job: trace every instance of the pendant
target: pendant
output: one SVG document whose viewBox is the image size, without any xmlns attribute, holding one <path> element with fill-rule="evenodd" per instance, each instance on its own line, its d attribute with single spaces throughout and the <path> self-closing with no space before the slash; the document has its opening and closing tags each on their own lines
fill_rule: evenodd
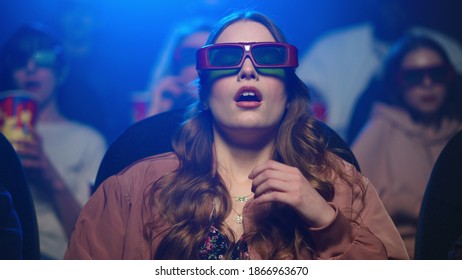
<svg viewBox="0 0 462 280">
<path fill-rule="evenodd" d="M 234 197 L 235 200 L 242 203 L 245 202 L 249 201 L 248 200 L 248 197 L 244 196 L 245 197 Z"/>
<path fill-rule="evenodd" d="M 242 224 L 243 223 L 243 219 L 242 214 L 238 214 L 235 219 L 238 224 Z"/>
<path fill-rule="evenodd" d="M 249 199 L 253 194 L 250 194 L 246 196 L 234 196 L 232 197 L 235 201 L 243 203 L 248 201 Z"/>
</svg>

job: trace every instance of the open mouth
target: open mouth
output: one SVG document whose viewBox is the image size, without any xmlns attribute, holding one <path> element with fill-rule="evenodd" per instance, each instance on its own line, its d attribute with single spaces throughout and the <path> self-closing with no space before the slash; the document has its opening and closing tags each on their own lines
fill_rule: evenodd
<svg viewBox="0 0 462 280">
<path fill-rule="evenodd" d="M 244 92 L 240 94 L 236 101 L 237 102 L 252 101 L 256 102 L 260 102 L 261 101 L 257 94 L 253 92 Z"/>
<path fill-rule="evenodd" d="M 254 87 L 242 87 L 238 92 L 235 97 L 235 101 L 238 102 L 261 102 L 262 100 L 262 96 L 258 89 L 257 89 Z"/>
<path fill-rule="evenodd" d="M 24 84 L 25 90 L 31 90 L 38 89 L 40 86 L 40 82 L 36 81 L 29 81 Z"/>
</svg>

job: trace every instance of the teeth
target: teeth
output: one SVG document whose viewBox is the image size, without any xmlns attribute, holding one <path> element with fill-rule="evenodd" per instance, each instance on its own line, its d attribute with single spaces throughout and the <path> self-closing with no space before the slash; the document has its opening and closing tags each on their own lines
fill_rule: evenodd
<svg viewBox="0 0 462 280">
<path fill-rule="evenodd" d="M 250 101 L 259 102 L 260 100 L 256 93 L 255 92 L 247 91 L 243 91 L 239 96 L 238 100 L 235 101 L 241 102 Z"/>
<path fill-rule="evenodd" d="M 245 92 L 240 95 L 244 96 L 255 96 L 255 93 L 251 92 Z"/>
</svg>

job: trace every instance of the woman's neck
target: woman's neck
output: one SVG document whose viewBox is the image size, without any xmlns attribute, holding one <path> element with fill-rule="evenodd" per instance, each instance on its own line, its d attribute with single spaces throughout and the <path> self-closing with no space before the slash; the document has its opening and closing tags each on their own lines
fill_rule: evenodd
<svg viewBox="0 0 462 280">
<path fill-rule="evenodd" d="M 214 131 L 214 143 L 217 165 L 217 171 L 225 181 L 229 191 L 233 195 L 240 196 L 250 193 L 251 181 L 248 176 L 253 169 L 259 164 L 261 164 L 271 159 L 274 148 L 274 137 L 271 136 L 258 138 L 258 141 L 244 143 L 224 137 L 223 135 Z"/>
<path fill-rule="evenodd" d="M 442 116 L 440 113 L 424 114 L 416 112 L 411 111 L 411 115 L 414 121 L 420 125 L 426 127 L 430 128 L 434 130 L 438 130 L 440 126 L 442 120 Z"/>
<path fill-rule="evenodd" d="M 54 99 L 49 100 L 44 106 L 39 108 L 39 112 L 38 121 L 41 122 L 57 122 L 64 121 L 65 119 L 61 114 L 59 111 L 57 104 L 56 99 L 52 98 Z"/>
</svg>

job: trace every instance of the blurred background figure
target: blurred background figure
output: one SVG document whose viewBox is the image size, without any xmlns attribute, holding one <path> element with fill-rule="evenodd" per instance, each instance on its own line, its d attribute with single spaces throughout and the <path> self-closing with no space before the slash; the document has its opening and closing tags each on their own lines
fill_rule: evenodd
<svg viewBox="0 0 462 280">
<path fill-rule="evenodd" d="M 326 122 L 345 139 L 352 110 L 357 99 L 367 86 L 372 78 L 380 68 L 382 62 L 388 51 L 390 45 L 407 32 L 415 34 L 424 34 L 437 40 L 447 51 L 458 71 L 462 72 L 462 49 L 458 42 L 439 32 L 422 27 L 410 26 L 409 17 L 410 5 L 414 9 L 417 4 L 413 1 L 399 0 L 364 0 L 362 8 L 370 10 L 370 20 L 331 31 L 318 39 L 313 44 L 302 57 L 298 71 L 299 76 L 312 88 L 326 99 L 327 107 Z"/>
<path fill-rule="evenodd" d="M 108 102 L 104 101 L 104 92 L 108 90 L 108 73 L 111 73 L 104 64 L 107 60 L 104 46 L 101 41 L 102 35 L 102 8 L 99 0 L 66 0 L 59 3 L 56 24 L 63 46 L 67 61 L 67 77 L 61 88 L 58 100 L 63 114 L 69 118 L 91 126 L 104 135 L 108 142 L 112 136 L 113 130 L 107 106 Z"/>
<path fill-rule="evenodd" d="M 382 101 L 375 105 L 369 121 L 354 143 L 352 149 L 357 158 L 363 172 L 375 186 L 386 208 L 396 225 L 404 241 L 411 259 L 413 257 L 416 229 L 422 200 L 434 163 L 443 148 L 452 136 L 462 129 L 461 98 L 462 93 L 458 83 L 453 65 L 443 48 L 433 40 L 427 37 L 415 36 L 407 36 L 398 42 L 391 50 L 384 63 L 378 95 Z"/>
<path fill-rule="evenodd" d="M 185 108 L 198 99 L 197 87 L 194 82 L 197 77 L 197 72 L 195 67 L 196 51 L 204 45 L 210 33 L 212 24 L 203 19 L 195 19 L 178 25 L 172 33 L 158 59 L 154 65 L 148 86 L 148 90 L 147 94 L 149 98 L 148 102 L 149 108 L 146 115 L 149 116 L 171 110 Z"/>
<path fill-rule="evenodd" d="M 103 136 L 91 128 L 66 118 L 60 110 L 57 98 L 62 84 L 66 78 L 67 67 L 63 47 L 48 30 L 45 26 L 37 23 L 23 26 L 16 31 L 6 42 L 2 48 L 0 56 L 1 91 L 18 89 L 28 92 L 36 98 L 38 105 L 37 123 L 35 127 L 30 127 L 32 141 L 20 140 L 12 141 L 25 170 L 27 179 L 30 184 L 38 221 L 41 251 L 43 259 L 58 259 L 62 258 L 75 222 L 79 214 L 81 207 L 89 197 L 91 185 L 95 178 L 98 167 L 106 148 Z"/>
</svg>

